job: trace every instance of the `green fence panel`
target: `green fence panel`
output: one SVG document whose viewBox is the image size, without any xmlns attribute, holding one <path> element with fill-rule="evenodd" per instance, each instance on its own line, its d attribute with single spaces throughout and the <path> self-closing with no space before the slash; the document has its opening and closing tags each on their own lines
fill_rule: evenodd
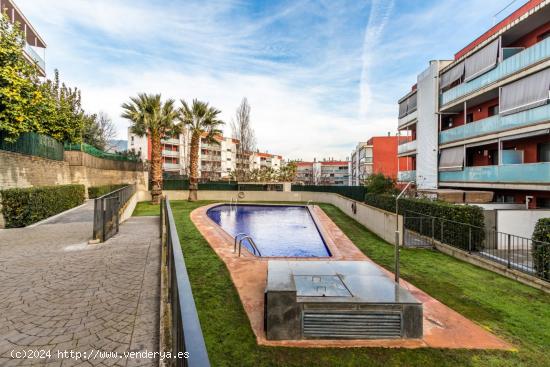
<svg viewBox="0 0 550 367">
<path fill-rule="evenodd" d="M 319 192 L 323 192 L 336 193 L 358 201 L 363 201 L 367 192 L 366 187 L 362 186 L 342 186 L 302 185 L 292 185 L 292 191 L 302 191 Z"/>
<path fill-rule="evenodd" d="M 5 140 L 7 136 L 4 133 L 0 132 L 0 150 L 2 150 L 40 157 L 54 160 L 63 161 L 63 144 L 56 140 L 48 136 L 32 132 L 22 133 L 16 141 L 12 143 Z"/>
<path fill-rule="evenodd" d="M 230 191 L 234 191 L 238 190 L 238 185 L 237 183 L 225 182 L 209 182 L 205 183 L 199 183 L 198 185 L 198 189 L 201 190 L 211 190 Z"/>
<path fill-rule="evenodd" d="M 163 190 L 188 190 L 189 188 L 189 180 L 179 179 L 163 179 Z"/>
<path fill-rule="evenodd" d="M 136 162 L 139 161 L 138 158 L 115 153 L 111 153 L 103 151 L 85 143 L 79 144 L 64 143 L 64 149 L 70 151 L 82 151 L 93 156 L 104 159 L 123 161 L 132 161 Z"/>
</svg>

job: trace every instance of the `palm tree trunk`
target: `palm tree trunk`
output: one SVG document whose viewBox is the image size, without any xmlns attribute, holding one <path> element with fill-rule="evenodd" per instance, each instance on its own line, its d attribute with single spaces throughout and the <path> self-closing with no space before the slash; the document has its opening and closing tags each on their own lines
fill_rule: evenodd
<svg viewBox="0 0 550 367">
<path fill-rule="evenodd" d="M 151 135 L 151 143 L 152 147 L 151 154 L 151 174 L 152 190 L 151 188 L 152 202 L 154 204 L 160 204 L 162 193 L 162 167 L 161 144 L 161 139 L 159 135 Z"/>
<path fill-rule="evenodd" d="M 196 201 L 198 197 L 198 170 L 199 150 L 199 146 L 201 134 L 193 133 L 191 140 L 190 157 L 190 177 L 189 194 L 188 201 Z"/>
</svg>

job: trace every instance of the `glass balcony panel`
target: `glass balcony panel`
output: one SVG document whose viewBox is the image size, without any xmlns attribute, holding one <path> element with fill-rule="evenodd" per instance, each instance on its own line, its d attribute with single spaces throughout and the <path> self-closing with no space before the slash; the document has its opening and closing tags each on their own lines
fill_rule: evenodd
<svg viewBox="0 0 550 367">
<path fill-rule="evenodd" d="M 439 180 L 442 182 L 460 182 L 483 183 L 550 183 L 550 162 L 543 162 L 539 163 L 517 164 L 471 167 L 465 167 L 463 171 L 439 172 Z"/>
<path fill-rule="evenodd" d="M 404 153 L 416 151 L 417 147 L 417 142 L 418 141 L 415 140 L 411 141 L 398 145 L 398 154 L 402 154 Z"/>
<path fill-rule="evenodd" d="M 398 174 L 398 181 L 401 182 L 405 182 L 416 181 L 416 172 L 415 170 L 411 170 L 409 171 L 399 171 Z"/>
<path fill-rule="evenodd" d="M 454 128 L 443 131 L 439 133 L 439 140 L 440 144 L 444 144 L 467 139 L 475 137 L 512 129 L 531 125 L 546 121 L 550 119 L 550 104 L 538 107 L 510 115 L 503 116 L 497 115 L 493 116 Z"/>
<path fill-rule="evenodd" d="M 23 48 L 23 49 L 27 55 L 35 61 L 36 61 L 41 70 L 45 70 L 45 62 L 44 60 L 33 47 L 26 43 L 25 44 Z"/>
<path fill-rule="evenodd" d="M 497 65 L 494 69 L 468 82 L 459 85 L 441 94 L 439 103 L 443 106 L 465 95 L 473 92 L 528 67 L 545 60 L 550 57 L 550 37 L 530 47 L 507 58 Z"/>
</svg>

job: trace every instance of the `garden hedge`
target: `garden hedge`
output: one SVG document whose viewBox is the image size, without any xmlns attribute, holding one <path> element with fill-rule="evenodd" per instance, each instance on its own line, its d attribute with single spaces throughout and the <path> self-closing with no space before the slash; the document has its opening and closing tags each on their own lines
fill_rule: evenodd
<svg viewBox="0 0 550 367">
<path fill-rule="evenodd" d="M 550 218 L 542 218 L 537 221 L 532 237 L 533 243 L 532 253 L 535 270 L 538 276 L 546 280 L 550 280 Z"/>
<path fill-rule="evenodd" d="M 409 229 L 427 236 L 432 236 L 439 241 L 469 251 L 480 250 L 483 246 L 485 234 L 483 210 L 477 206 L 453 204 L 436 200 L 416 198 L 401 198 L 399 202 L 399 214 L 405 215 L 405 228 Z M 395 196 L 387 195 L 365 194 L 365 200 L 366 204 L 391 212 L 395 212 Z"/>
<path fill-rule="evenodd" d="M 0 191 L 0 197 L 2 204 L 2 213 L 6 222 L 6 228 L 23 227 L 37 222 L 41 220 L 82 204 L 85 198 L 85 189 L 84 185 L 60 185 L 56 186 L 51 186 L 9 189 Z"/>
<path fill-rule="evenodd" d="M 91 199 L 97 198 L 99 197 L 126 186 L 128 186 L 128 184 L 118 184 L 114 185 L 106 185 L 93 187 L 89 187 L 88 190 L 88 197 Z"/>
</svg>

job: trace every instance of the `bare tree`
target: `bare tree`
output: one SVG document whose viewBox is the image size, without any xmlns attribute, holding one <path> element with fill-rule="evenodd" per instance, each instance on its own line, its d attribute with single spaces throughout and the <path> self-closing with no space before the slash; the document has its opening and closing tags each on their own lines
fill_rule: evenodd
<svg viewBox="0 0 550 367">
<path fill-rule="evenodd" d="M 116 137 L 116 129 L 110 117 L 105 112 L 99 112 L 98 114 L 84 115 L 83 119 L 82 138 L 84 142 L 93 146 L 99 149 L 104 150 L 111 148 L 108 141 Z"/>
<path fill-rule="evenodd" d="M 231 125 L 233 138 L 238 140 L 239 142 L 237 146 L 237 164 L 235 172 L 235 177 L 238 181 L 242 181 L 246 177 L 249 170 L 250 170 L 249 163 L 250 155 L 256 148 L 256 140 L 254 131 L 251 125 L 250 114 L 251 108 L 246 97 L 244 97 L 236 111 L 235 119 L 231 121 Z"/>
</svg>

